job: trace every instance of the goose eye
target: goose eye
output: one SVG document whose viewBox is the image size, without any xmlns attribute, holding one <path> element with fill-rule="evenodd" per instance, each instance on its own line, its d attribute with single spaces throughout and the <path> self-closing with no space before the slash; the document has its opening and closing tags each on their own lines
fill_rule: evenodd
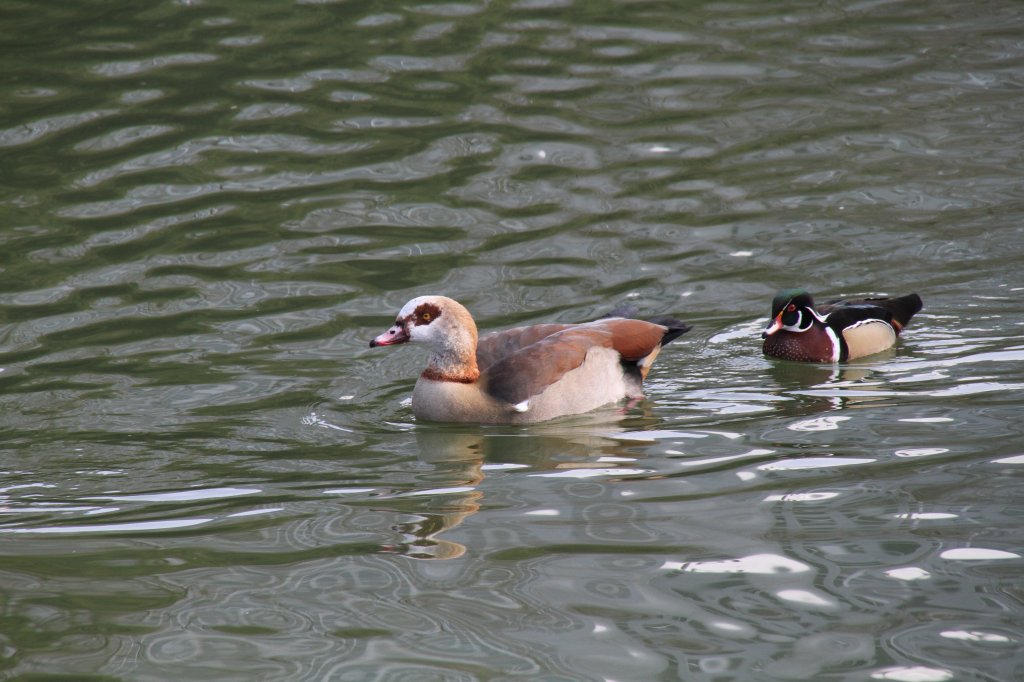
<svg viewBox="0 0 1024 682">
<path fill-rule="evenodd" d="M 432 317 L 431 313 L 427 312 L 423 312 L 421 315 L 421 319 L 426 322 L 430 322 L 432 318 Z"/>
</svg>

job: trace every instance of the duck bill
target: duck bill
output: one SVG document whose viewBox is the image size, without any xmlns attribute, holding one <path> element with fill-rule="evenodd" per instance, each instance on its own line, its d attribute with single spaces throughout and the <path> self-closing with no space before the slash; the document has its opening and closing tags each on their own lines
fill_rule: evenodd
<svg viewBox="0 0 1024 682">
<path fill-rule="evenodd" d="M 782 315 L 781 313 L 774 318 L 772 322 L 762 333 L 762 338 L 766 338 L 777 332 L 782 329 Z"/>
<path fill-rule="evenodd" d="M 395 324 L 385 332 L 372 339 L 369 343 L 369 347 L 387 346 L 401 344 L 409 341 L 409 337 L 405 330 L 404 325 Z"/>
</svg>

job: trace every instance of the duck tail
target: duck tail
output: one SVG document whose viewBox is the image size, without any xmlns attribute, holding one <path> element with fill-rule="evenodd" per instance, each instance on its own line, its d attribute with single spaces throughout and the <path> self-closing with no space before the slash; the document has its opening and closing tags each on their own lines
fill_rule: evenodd
<svg viewBox="0 0 1024 682">
<path fill-rule="evenodd" d="M 665 346 L 688 331 L 692 329 L 692 326 L 671 316 L 664 315 L 650 318 L 646 321 L 663 326 L 667 329 L 661 340 L 660 345 Z"/>
<path fill-rule="evenodd" d="M 693 328 L 692 326 L 671 316 L 663 315 L 645 319 L 647 321 L 667 328 L 659 345 L 664 346 Z M 634 304 L 625 303 L 618 306 L 601 318 L 618 317 L 632 319 L 641 319 L 638 308 Z"/>
<path fill-rule="evenodd" d="M 923 305 L 922 300 L 918 294 L 914 293 L 903 296 L 889 299 L 880 303 L 892 313 L 892 319 L 893 325 L 897 332 L 901 331 L 910 321 L 913 316 L 922 309 Z"/>
</svg>

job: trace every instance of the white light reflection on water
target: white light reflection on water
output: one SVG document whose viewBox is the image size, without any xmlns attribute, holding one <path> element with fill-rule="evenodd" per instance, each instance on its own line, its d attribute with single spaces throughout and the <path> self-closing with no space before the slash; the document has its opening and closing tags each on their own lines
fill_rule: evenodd
<svg viewBox="0 0 1024 682">
<path fill-rule="evenodd" d="M 827 468 L 873 463 L 878 460 L 871 458 L 825 457 L 808 457 L 804 458 L 783 460 L 760 465 L 758 469 L 766 471 L 778 471 Z"/>
<path fill-rule="evenodd" d="M 373 492 L 376 488 L 364 488 L 355 487 L 351 488 L 333 488 L 324 490 L 323 493 L 330 495 L 339 495 L 362 494 Z"/>
<path fill-rule="evenodd" d="M 811 567 L 806 564 L 784 556 L 770 553 L 762 553 L 734 559 L 715 561 L 695 561 L 687 562 L 665 561 L 660 568 L 667 570 L 677 570 L 685 572 L 707 573 L 744 574 L 777 575 L 800 573 L 810 571 Z"/>
<path fill-rule="evenodd" d="M 529 465 L 512 463 L 493 463 L 489 464 L 483 464 L 480 468 L 484 471 L 499 471 L 529 468 Z"/>
<path fill-rule="evenodd" d="M 979 631 L 953 630 L 948 630 L 940 633 L 940 636 L 949 639 L 977 642 L 994 643 L 1012 643 L 1016 640 L 1004 635 Z"/>
<path fill-rule="evenodd" d="M 255 516 L 272 513 L 284 511 L 284 507 L 268 507 L 270 508 L 265 508 L 246 510 L 229 514 L 228 513 L 227 518 L 235 518 Z"/>
<path fill-rule="evenodd" d="M 894 666 L 877 671 L 871 675 L 872 679 L 900 682 L 944 682 L 953 678 L 953 673 L 946 669 L 930 668 L 922 666 Z"/>
<path fill-rule="evenodd" d="M 223 487 L 158 493 L 146 493 L 84 497 L 84 499 L 117 501 L 122 502 L 181 502 L 223 499 L 247 495 L 260 494 L 262 490 L 254 488 L 237 488 Z"/>
<path fill-rule="evenodd" d="M 24 534 L 73 534 L 127 532 L 147 532 L 180 529 L 208 523 L 215 518 L 202 518 L 155 520 L 119 523 L 30 527 L 14 527 L 0 528 L 0 532 Z M 172 502 L 185 503 L 225 499 L 263 493 L 261 489 L 224 487 L 157 493 L 145 493 L 118 495 L 89 496 L 81 499 L 134 503 L 165 503 Z M 81 512 L 83 516 L 93 516 L 121 511 L 121 507 L 101 507 L 71 506 L 47 503 L 37 503 L 32 505 L 4 510 L 10 513 L 20 513 L 40 511 Z M 281 508 L 259 508 L 228 514 L 227 518 L 263 514 L 281 510 Z"/>
<path fill-rule="evenodd" d="M 527 474 L 528 476 L 550 478 L 576 478 L 581 479 L 608 476 L 620 477 L 630 475 L 640 475 L 653 473 L 653 471 L 646 469 L 584 468 L 574 465 L 576 468 L 561 471 Z"/>
<path fill-rule="evenodd" d="M 949 452 L 949 448 L 908 448 L 908 449 L 895 450 L 894 455 L 898 457 L 907 458 L 929 456 Z"/>
<path fill-rule="evenodd" d="M 57 502 L 39 502 L 29 505 L 14 507 L 0 507 L 0 514 L 23 514 L 27 512 L 59 512 L 63 513 L 72 512 L 81 512 L 86 515 L 95 515 L 101 513 L 107 513 L 119 510 L 119 508 L 107 508 L 91 506 L 69 505 Z"/>
<path fill-rule="evenodd" d="M 913 513 L 902 513 L 892 515 L 892 518 L 910 520 L 944 520 L 958 518 L 958 514 L 939 512 L 915 512 Z"/>
<path fill-rule="evenodd" d="M 739 460 L 756 457 L 760 457 L 774 453 L 774 450 L 755 448 L 739 454 L 717 457 L 693 459 L 683 460 L 679 462 L 679 466 L 686 467 L 698 467 L 708 465 L 712 465 L 734 460 Z"/>
<path fill-rule="evenodd" d="M 75 525 L 52 527 L 28 528 L 1 528 L 0 532 L 5 533 L 32 534 L 74 534 L 112 532 L 138 532 L 157 531 L 192 527 L 211 522 L 213 518 L 198 518 L 192 519 L 134 522 L 115 524 L 87 525 Z"/>
<path fill-rule="evenodd" d="M 885 575 L 897 580 L 909 581 L 926 580 L 931 578 L 931 573 L 918 567 L 910 566 L 886 570 Z"/>
<path fill-rule="evenodd" d="M 829 500 L 837 497 L 841 494 L 837 492 L 807 492 L 805 493 L 772 494 L 763 499 L 767 502 L 817 502 Z"/>
<path fill-rule="evenodd" d="M 958 561 L 976 561 L 995 560 L 1016 559 L 1021 558 L 1021 555 L 1012 552 L 990 548 L 970 547 L 965 547 L 961 548 L 955 548 L 943 551 L 939 556 L 944 559 Z"/>
<path fill-rule="evenodd" d="M 799 589 L 788 589 L 776 592 L 776 596 L 781 600 L 796 603 L 808 607 L 817 607 L 825 609 L 834 609 L 838 608 L 838 602 L 834 599 L 825 597 L 818 593 L 807 590 Z"/>
<path fill-rule="evenodd" d="M 354 433 L 354 430 L 328 422 L 314 412 L 307 415 L 302 418 L 301 423 L 308 426 L 316 426 L 322 428 L 345 432 Z M 343 396 L 342 399 L 350 398 L 352 396 Z"/>
<path fill-rule="evenodd" d="M 465 493 L 477 490 L 472 486 L 454 486 L 452 487 L 418 490 L 402 493 L 394 497 L 413 497 L 439 495 Z"/>
<path fill-rule="evenodd" d="M 851 417 L 845 416 L 824 416 L 806 420 L 804 420 L 790 425 L 786 428 L 796 431 L 819 431 L 834 430 L 838 429 L 840 423 L 851 419 Z"/>
<path fill-rule="evenodd" d="M 716 333 L 708 339 L 708 344 L 723 344 L 755 338 L 760 334 L 766 323 L 759 320 L 736 326 L 726 331 Z"/>
<path fill-rule="evenodd" d="M 675 438 L 686 439 L 704 439 L 710 436 L 717 436 L 729 439 L 737 439 L 741 437 L 740 433 L 712 431 L 705 432 L 693 431 L 659 430 L 652 430 L 646 431 L 630 431 L 601 433 L 602 437 L 627 442 L 653 442 Z"/>
<path fill-rule="evenodd" d="M 1018 455 L 997 459 L 992 461 L 993 463 L 1004 464 L 1024 464 L 1024 455 Z"/>
</svg>

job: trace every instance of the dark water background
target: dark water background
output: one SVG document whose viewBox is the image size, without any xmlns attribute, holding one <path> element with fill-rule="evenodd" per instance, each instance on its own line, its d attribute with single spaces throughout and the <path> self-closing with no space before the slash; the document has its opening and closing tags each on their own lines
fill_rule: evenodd
<svg viewBox="0 0 1024 682">
<path fill-rule="evenodd" d="M 9 2 L 0 11 L 0 678 L 27 680 L 862 680 L 1007 682 L 1024 679 L 1024 426 L 1024 6 L 1017 2 L 672 2 L 544 1 L 461 3 L 205 1 Z M 406 400 L 425 357 L 414 349 L 367 349 L 408 297 L 441 292 L 467 303 L 483 328 L 592 318 L 628 300 L 649 313 L 674 312 L 696 328 L 661 354 L 641 405 L 523 429 L 416 424 Z M 919 291 L 926 305 L 895 350 L 836 369 L 765 361 L 758 336 L 776 288 L 801 284 L 822 296 Z"/>
</svg>

